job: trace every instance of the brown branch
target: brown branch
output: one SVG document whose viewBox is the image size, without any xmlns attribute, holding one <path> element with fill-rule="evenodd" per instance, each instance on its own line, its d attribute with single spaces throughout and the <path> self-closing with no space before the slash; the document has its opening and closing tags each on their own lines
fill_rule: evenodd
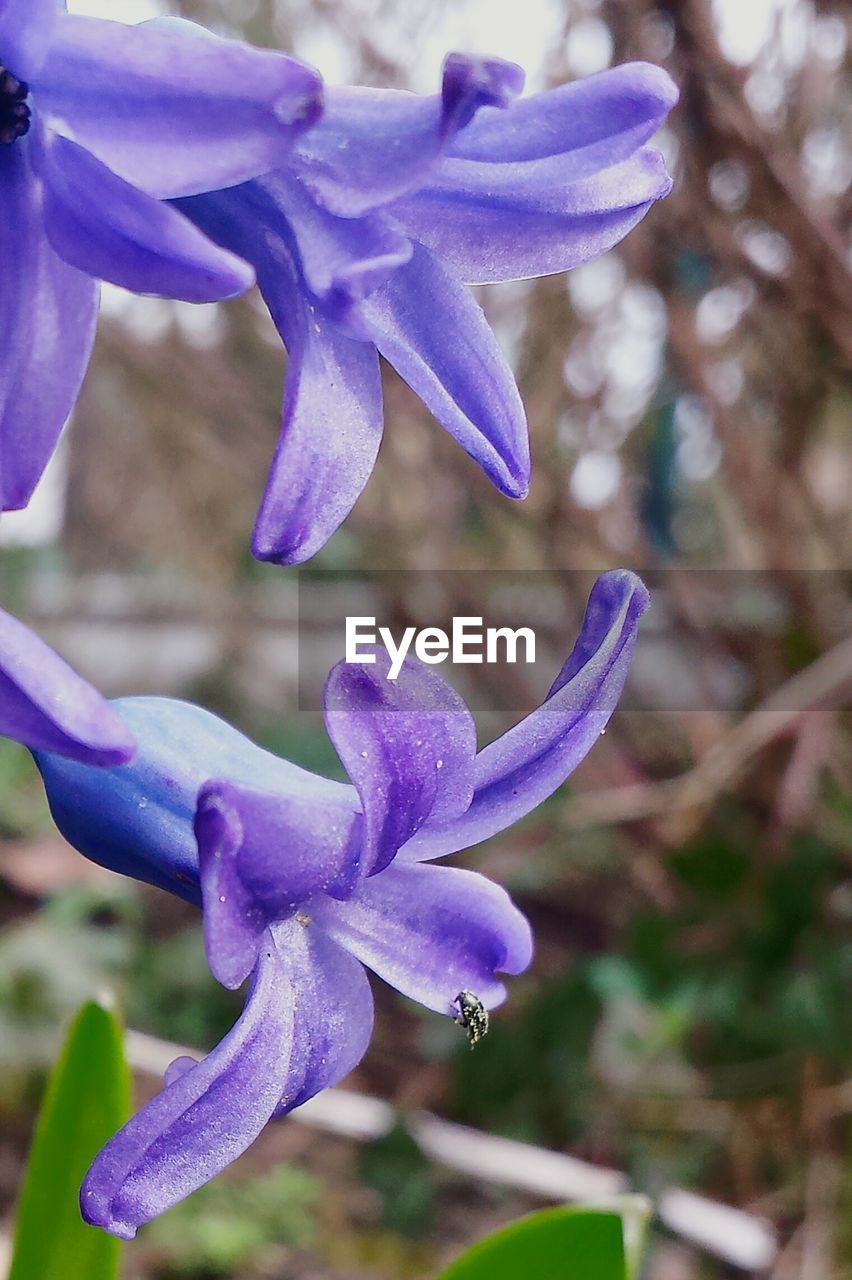
<svg viewBox="0 0 852 1280">
<path fill-rule="evenodd" d="M 628 787 L 618 787 L 576 796 L 569 801 L 566 820 L 574 828 L 596 824 L 629 822 L 670 812 L 705 807 L 737 780 L 753 757 L 773 741 L 787 733 L 808 712 L 852 685 L 852 637 L 829 650 L 807 668 L 790 679 L 718 741 L 694 767 L 679 777 L 661 782 L 643 783 Z"/>
</svg>

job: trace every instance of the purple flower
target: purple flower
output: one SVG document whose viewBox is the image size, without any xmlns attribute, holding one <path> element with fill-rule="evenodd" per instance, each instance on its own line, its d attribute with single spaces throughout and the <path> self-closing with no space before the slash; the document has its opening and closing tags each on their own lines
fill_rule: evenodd
<svg viewBox="0 0 852 1280">
<path fill-rule="evenodd" d="M 283 162 L 297 137 L 320 113 L 320 84 L 316 73 L 283 55 L 197 34 L 199 29 L 171 30 L 68 15 L 56 0 L 0 0 L 0 321 L 4 347 L 0 363 L 0 511 L 26 506 L 79 391 L 93 342 L 100 278 L 136 291 L 195 301 L 218 299 L 241 292 L 253 282 L 253 272 L 245 263 L 208 241 L 183 215 L 160 200 L 240 183 Z"/>
<path fill-rule="evenodd" d="M 345 1076 L 361 1059 L 371 1036 L 373 1009 L 365 965 L 401 992 L 440 1013 L 452 1016 L 459 993 L 468 989 L 489 1009 L 506 996 L 500 974 L 522 972 L 531 960 L 530 927 L 503 889 L 476 873 L 434 863 L 510 827 L 552 793 L 582 760 L 606 725 L 623 687 L 648 592 L 634 575 L 620 571 L 602 576 L 593 589 L 579 640 L 540 708 L 477 754 L 474 722 L 461 698 L 431 669 L 409 660 L 396 683 L 387 681 L 387 655 L 372 666 L 337 665 L 329 675 L 324 698 L 325 722 L 351 783 L 323 779 L 262 750 L 208 712 L 189 704 L 154 698 L 125 699 L 116 704 L 140 743 L 134 763 L 105 774 L 44 753 L 37 754 L 55 821 L 72 844 L 97 862 L 170 890 L 202 906 L 206 949 L 212 972 L 228 988 L 250 980 L 244 1012 L 227 1037 L 201 1062 L 182 1057 L 168 1071 L 164 1088 L 108 1143 L 89 1171 L 80 1196 L 85 1218 L 125 1238 L 235 1160 L 268 1123 Z"/>
<path fill-rule="evenodd" d="M 115 709 L 35 634 L 6 612 L 0 610 L 0 734 L 18 741 L 31 749 L 56 753 L 87 765 L 110 766 L 125 764 L 134 756 L 135 744 L 132 735 Z"/>
<path fill-rule="evenodd" d="M 344 520 L 370 477 L 384 425 L 378 354 L 386 358 L 504 494 L 523 498 L 529 483 L 529 448 L 524 412 L 510 368 L 466 284 L 511 280 L 565 271 L 613 247 L 672 186 L 659 151 L 645 145 L 676 101 L 677 90 L 664 70 L 635 62 L 515 103 L 524 75 L 515 64 L 451 54 L 445 62 L 441 93 L 432 97 L 364 88 L 327 89 L 324 119 L 298 142 L 285 167 L 240 187 L 179 202 L 180 207 L 213 239 L 253 264 L 261 291 L 289 354 L 281 435 L 253 535 L 253 553 L 260 559 L 291 565 L 309 559 Z"/>
</svg>

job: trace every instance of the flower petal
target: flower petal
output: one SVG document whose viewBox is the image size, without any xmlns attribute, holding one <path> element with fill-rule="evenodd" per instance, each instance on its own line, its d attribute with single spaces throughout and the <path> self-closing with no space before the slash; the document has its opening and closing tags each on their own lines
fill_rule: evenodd
<svg viewBox="0 0 852 1280">
<path fill-rule="evenodd" d="M 325 314 L 333 319 L 345 318 L 353 305 L 370 294 L 411 258 L 413 249 L 409 240 L 378 213 L 348 220 L 329 213 L 312 199 L 303 184 L 282 171 L 256 181 L 255 199 L 260 188 L 267 203 L 267 217 L 271 231 L 288 229 L 292 237 L 297 269 L 302 279 L 302 288 L 320 304 Z"/>
<path fill-rule="evenodd" d="M 453 1002 L 461 990 L 470 990 L 490 1009 L 505 999 L 505 985 L 495 977 L 496 972 L 520 973 L 530 964 L 533 943 L 528 922 L 503 889 L 477 873 L 455 868 L 396 863 L 362 885 L 356 897 L 343 903 L 322 899 L 313 910 L 317 924 L 330 936 L 400 992 L 441 1013 L 453 1015 Z"/>
<path fill-rule="evenodd" d="M 57 14 L 56 0 L 0 0 L 0 44 L 3 66 L 7 68 L 19 79 L 29 81 L 37 72 L 43 63 L 49 47 Z"/>
<path fill-rule="evenodd" d="M 210 967 L 216 979 L 229 988 L 237 988 L 253 969 L 267 925 L 291 916 L 307 899 L 319 892 L 332 891 L 336 882 L 348 883 L 357 869 L 362 842 L 363 819 L 346 793 L 345 803 L 319 803 L 314 799 L 263 792 L 216 779 L 205 784 L 200 791 L 194 826 L 198 847 L 206 949 Z"/>
<path fill-rule="evenodd" d="M 635 61 L 515 102 L 504 113 L 484 109 L 453 142 L 449 154 L 471 160 L 502 164 L 530 161 L 557 155 L 572 159 L 563 172 L 576 179 L 625 160 L 654 134 L 678 100 L 678 89 L 662 67 Z"/>
<path fill-rule="evenodd" d="M 107 766 L 121 764 L 131 759 L 135 749 L 133 736 L 120 716 L 101 695 L 69 666 L 35 634 L 12 616 L 0 610 L 0 733 L 31 748 L 56 752 L 87 765 Z"/>
<path fill-rule="evenodd" d="M 357 217 L 421 184 L 436 160 L 482 106 L 505 107 L 523 87 L 523 71 L 514 64 L 497 59 L 477 58 L 455 53 L 444 60 L 442 94 L 425 97 L 399 91 L 364 88 L 333 88 L 326 91 L 326 108 L 320 125 L 298 143 L 296 154 L 299 176 L 327 209 L 345 218 Z"/>
<path fill-rule="evenodd" d="M 622 692 L 635 645 L 639 618 L 649 605 L 648 591 L 634 573 L 615 570 L 599 577 L 590 596 L 580 636 L 542 706 L 478 754 L 475 766 L 475 794 L 470 808 L 458 818 L 446 824 L 426 824 L 400 853 L 400 859 L 418 861 L 439 857 L 473 845 L 512 825 L 542 802 L 574 771 L 603 731 Z"/>
<path fill-rule="evenodd" d="M 31 169 L 31 138 L 27 137 L 10 147 L 0 147 L 0 332 L 4 333 L 0 363 L 0 511 L 25 507 L 56 445 L 61 430 L 75 402 L 87 366 L 94 338 L 99 292 L 95 281 L 58 258 L 46 237 L 42 215 L 40 186 Z"/>
<path fill-rule="evenodd" d="M 232 783 L 316 801 L 317 805 L 356 804 L 354 788 L 320 777 L 261 749 L 234 728 L 202 708 L 172 699 L 144 697 L 120 699 L 113 704 L 136 738 L 138 749 L 133 763 L 111 771 L 91 770 L 52 754 L 37 753 L 36 760 L 43 777 L 54 821 L 67 840 L 88 858 L 115 871 L 155 885 L 200 906 L 198 854 L 193 824 L 199 791 L 208 778 L 226 776 Z"/>
<path fill-rule="evenodd" d="M 429 816 L 452 817 L 465 811 L 473 796 L 472 772 L 476 748 L 476 726 L 463 700 L 439 675 L 416 661 L 406 661 L 397 679 L 389 679 L 390 659 L 385 649 L 372 650 L 373 663 L 364 666 L 340 662 L 331 670 L 324 691 L 324 714 L 327 731 L 359 795 L 366 822 L 360 872 L 368 876 L 382 870 Z"/>
<path fill-rule="evenodd" d="M 293 1110 L 311 1097 L 342 1079 L 360 1062 L 369 1044 L 373 1026 L 373 1001 L 368 977 L 359 961 L 323 934 L 315 924 L 294 920 L 273 927 L 270 932 L 285 963 L 296 994 L 294 1045 L 289 1072 L 275 1111 L 277 1116 Z"/>
<path fill-rule="evenodd" d="M 529 445 L 525 414 L 514 378 L 483 313 L 463 284 L 427 249 L 417 244 L 411 261 L 397 271 L 388 283 L 365 299 L 356 310 L 362 334 L 372 342 L 502 492 L 516 499 L 525 496 L 529 481 Z"/>
<path fill-rule="evenodd" d="M 173 1206 L 224 1169 L 254 1141 L 273 1114 L 293 1067 L 295 990 L 287 960 L 271 940 L 265 948 L 242 1015 L 227 1037 L 199 1064 L 169 1074 L 170 1082 L 112 1138 L 94 1161 L 82 1185 L 80 1203 L 84 1220 L 126 1240 L 134 1237 L 138 1227 Z"/>
<path fill-rule="evenodd" d="M 55 250 L 65 261 L 93 276 L 135 291 L 200 303 L 227 298 L 244 291 L 254 283 L 254 271 L 235 256 L 213 244 L 177 210 L 130 185 L 77 144 L 56 134 L 44 138 L 39 157 L 39 170 L 45 184 L 44 212 L 47 234 Z"/>
<path fill-rule="evenodd" d="M 308 294 L 297 253 L 271 183 L 253 182 L 236 189 L 179 202 L 179 207 L 212 239 L 253 263 L 265 301 L 289 354 L 281 432 L 253 535 L 252 550 L 257 559 L 282 564 L 299 564 L 313 557 L 349 514 L 371 474 L 380 443 L 383 424 L 381 380 L 376 352 L 368 343 L 353 340 L 325 320 Z"/>
<path fill-rule="evenodd" d="M 483 283 L 534 277 L 568 270 L 612 248 L 642 219 L 654 201 L 667 195 L 672 186 L 661 154 L 647 147 L 619 165 L 576 179 L 562 174 L 563 157 L 502 166 L 455 159 L 443 162 L 430 185 L 390 209 L 404 231 L 430 248 L 467 283 Z"/>
<path fill-rule="evenodd" d="M 37 81 L 38 104 L 63 131 L 93 153 L 118 175 L 156 197 L 171 197 L 226 187 L 270 170 L 287 158 L 297 137 L 321 114 L 321 83 L 316 71 L 284 55 L 190 30 L 145 23 L 135 26 L 107 20 L 62 14 L 58 19 L 50 53 Z"/>
<path fill-rule="evenodd" d="M 303 331 L 304 345 L 292 344 L 286 380 L 281 432 L 252 536 L 252 552 L 257 559 L 283 565 L 302 564 L 316 554 L 346 519 L 373 471 L 383 427 L 380 373 L 375 350 L 324 326 L 321 333 Z"/>
</svg>

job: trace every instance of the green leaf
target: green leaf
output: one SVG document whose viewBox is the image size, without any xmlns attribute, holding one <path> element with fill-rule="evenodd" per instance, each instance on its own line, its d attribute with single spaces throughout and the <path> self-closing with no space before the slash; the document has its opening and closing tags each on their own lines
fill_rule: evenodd
<svg viewBox="0 0 852 1280">
<path fill-rule="evenodd" d="M 130 1079 L 123 1053 L 121 1028 L 114 1017 L 100 1005 L 88 1002 L 80 1009 L 70 1029 L 61 1054 L 51 1074 L 36 1127 L 19 1205 L 13 1259 L 9 1280 L 116 1280 L 120 1261 L 120 1242 L 81 1220 L 78 1202 L 80 1184 L 95 1154 L 128 1117 L 130 1108 Z"/>
<path fill-rule="evenodd" d="M 620 1213 L 611 1209 L 560 1207 L 527 1216 L 481 1241 L 463 1255 L 441 1274 L 439 1280 L 584 1280 L 629 1280 L 624 1245 L 625 1224 Z"/>
</svg>

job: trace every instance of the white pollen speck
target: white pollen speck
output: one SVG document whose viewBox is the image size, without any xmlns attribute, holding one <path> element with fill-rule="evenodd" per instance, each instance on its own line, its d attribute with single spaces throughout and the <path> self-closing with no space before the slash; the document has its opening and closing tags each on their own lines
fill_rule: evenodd
<svg viewBox="0 0 852 1280">
<path fill-rule="evenodd" d="M 365 759 L 369 756 L 367 750 L 362 750 L 360 753 L 360 757 Z"/>
<path fill-rule="evenodd" d="M 442 768 L 444 763 L 442 759 L 438 759 L 436 763 L 436 767 L 437 769 L 441 769 Z"/>
<path fill-rule="evenodd" d="M 219 898 L 220 903 L 225 903 L 226 901 L 226 895 L 220 895 Z"/>
</svg>

